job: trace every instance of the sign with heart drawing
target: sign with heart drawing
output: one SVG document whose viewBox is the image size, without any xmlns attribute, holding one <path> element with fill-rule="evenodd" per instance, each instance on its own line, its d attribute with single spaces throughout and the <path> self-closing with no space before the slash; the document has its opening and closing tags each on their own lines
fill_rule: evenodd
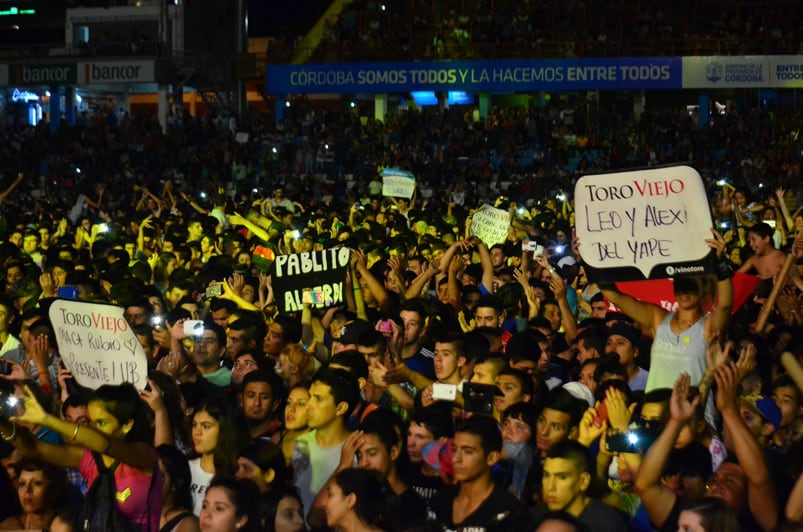
<svg viewBox="0 0 803 532">
<path fill-rule="evenodd" d="M 131 327 L 123 316 L 124 309 L 118 306 L 63 299 L 58 299 L 51 304 L 49 311 L 49 316 L 54 329 L 61 359 L 80 385 L 91 389 L 95 389 L 105 384 L 120 384 L 126 382 L 133 384 L 139 390 L 144 389 L 147 383 L 148 364 L 144 350 Z"/>
</svg>

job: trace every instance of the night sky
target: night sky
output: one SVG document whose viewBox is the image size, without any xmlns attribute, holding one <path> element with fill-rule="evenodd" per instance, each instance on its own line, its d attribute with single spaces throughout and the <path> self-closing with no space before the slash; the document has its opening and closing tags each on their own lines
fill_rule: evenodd
<svg viewBox="0 0 803 532">
<path fill-rule="evenodd" d="M 274 0 L 249 0 L 249 36 L 253 37 L 270 36 L 281 34 L 282 27 L 287 27 L 292 35 L 306 34 L 331 3 L 331 0 L 295 0 L 288 2 L 282 2 Z"/>
</svg>

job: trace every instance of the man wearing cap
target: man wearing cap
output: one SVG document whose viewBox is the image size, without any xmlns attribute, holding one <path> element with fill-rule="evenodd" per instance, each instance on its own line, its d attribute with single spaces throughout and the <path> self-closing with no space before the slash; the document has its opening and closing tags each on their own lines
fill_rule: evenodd
<svg viewBox="0 0 803 532">
<path fill-rule="evenodd" d="M 745 396 L 741 396 L 739 400 L 739 413 L 753 436 L 757 439 L 762 448 L 767 448 L 772 442 L 772 435 L 781 425 L 782 414 L 774 400 L 758 393 Z M 726 432 L 726 446 L 728 436 Z"/>
<path fill-rule="evenodd" d="M 606 346 L 606 354 L 616 354 L 621 364 L 626 368 L 628 376 L 628 385 L 632 391 L 644 391 L 648 380 L 648 372 L 637 365 L 637 359 L 640 353 L 641 339 L 641 334 L 636 328 L 623 322 L 618 322 L 608 328 L 608 332 Z"/>
</svg>

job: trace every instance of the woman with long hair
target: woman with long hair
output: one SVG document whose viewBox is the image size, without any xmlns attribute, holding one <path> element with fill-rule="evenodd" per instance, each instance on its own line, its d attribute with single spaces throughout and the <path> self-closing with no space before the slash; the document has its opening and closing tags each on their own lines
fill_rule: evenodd
<svg viewBox="0 0 803 532">
<path fill-rule="evenodd" d="M 346 532 L 363 532 L 376 531 L 391 532 L 397 529 L 396 521 L 400 510 L 397 497 L 380 473 L 372 470 L 351 468 L 342 471 L 325 487 L 328 491 L 325 506 L 327 526 Z"/>
<path fill-rule="evenodd" d="M 310 397 L 308 386 L 307 384 L 298 384 L 289 391 L 285 406 L 285 430 L 282 436 L 281 446 L 287 465 L 291 465 L 293 452 L 296 440 L 300 436 L 310 430 L 307 423 L 307 412 L 306 407 Z"/>
<path fill-rule="evenodd" d="M 267 532 L 305 532 L 307 529 L 305 524 L 303 507 L 298 490 L 294 487 L 285 487 L 264 492 L 260 498 L 260 519 L 262 529 Z"/>
<path fill-rule="evenodd" d="M 245 479 L 233 479 L 225 476 L 215 478 L 210 484 L 206 491 L 201 512 L 200 521 L 201 530 L 205 532 L 254 532 L 260 530 L 259 521 L 259 490 L 252 481 Z"/>
<path fill-rule="evenodd" d="M 22 511 L 17 515 L 11 516 L 0 523 L 0 530 L 39 529 L 46 529 L 66 502 L 67 478 L 64 469 L 35 460 L 26 459 L 17 464 L 18 476 L 15 483 L 17 494 Z"/>
<path fill-rule="evenodd" d="M 247 438 L 245 429 L 240 419 L 235 416 L 229 402 L 224 398 L 208 398 L 200 404 L 194 413 L 192 423 L 193 458 L 189 462 L 192 480 L 193 510 L 196 516 L 200 516 L 205 490 L 215 475 L 234 476 L 237 469 L 237 456 Z"/>
<path fill-rule="evenodd" d="M 159 445 L 156 450 L 159 456 L 159 464 L 164 477 L 164 491 L 165 495 L 160 522 L 160 532 L 196 532 L 200 529 L 198 519 L 192 512 L 191 477 L 187 461 L 182 452 L 170 445 Z"/>
<path fill-rule="evenodd" d="M 92 423 L 91 427 L 69 422 L 47 412 L 37 401 L 27 386 L 21 400 L 24 404 L 24 412 L 6 421 L 0 421 L 0 436 L 15 446 L 22 456 L 37 459 L 59 467 L 79 469 L 90 487 L 85 510 L 93 520 L 93 526 L 109 528 L 105 520 L 111 521 L 119 514 L 131 525 L 154 531 L 158 530 L 162 504 L 162 476 L 158 468 L 156 453 L 151 444 L 153 438 L 146 408 L 133 385 L 126 383 L 119 385 L 103 385 L 92 393 L 88 405 L 88 414 Z M 18 422 L 42 426 L 58 432 L 64 440 L 71 441 L 74 445 L 55 445 L 36 440 L 30 432 L 19 426 Z M 107 469 L 111 472 L 117 496 L 110 500 L 102 493 L 93 496 L 93 485 L 98 478 L 108 479 Z"/>
</svg>

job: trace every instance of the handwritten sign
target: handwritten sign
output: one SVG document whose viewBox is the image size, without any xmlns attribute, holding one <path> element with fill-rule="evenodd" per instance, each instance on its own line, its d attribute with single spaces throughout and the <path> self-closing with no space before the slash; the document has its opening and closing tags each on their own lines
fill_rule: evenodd
<svg viewBox="0 0 803 532">
<path fill-rule="evenodd" d="M 412 197 L 415 190 L 416 183 L 414 175 L 408 171 L 395 168 L 382 168 L 383 183 L 382 194 L 387 197 L 402 197 L 408 199 Z"/>
<path fill-rule="evenodd" d="M 472 221 L 470 229 L 472 235 L 476 236 L 489 247 L 498 244 L 504 243 L 507 239 L 510 222 L 510 214 L 507 210 L 498 209 L 490 205 L 486 204 L 472 215 Z"/>
<path fill-rule="evenodd" d="M 128 323 L 123 316 L 124 309 L 117 306 L 59 299 L 52 304 L 49 311 L 50 320 L 53 325 L 61 358 L 79 384 L 90 389 L 95 389 L 105 384 L 120 384 L 126 382 L 133 384 L 138 390 L 142 390 L 146 385 L 148 367 L 146 356 L 142 347 Z"/>
<path fill-rule="evenodd" d="M 346 248 L 333 248 L 317 252 L 306 252 L 288 255 L 276 255 L 274 263 L 272 277 L 276 301 L 282 312 L 293 312 L 302 310 L 302 293 L 304 289 L 323 292 L 323 298 L 327 306 L 335 305 L 343 302 L 346 272 L 350 259 L 350 250 Z"/>
<path fill-rule="evenodd" d="M 595 281 L 618 281 L 702 275 L 713 272 L 714 262 L 704 239 L 711 237 L 710 230 L 712 224 L 708 202 L 702 180 L 696 170 L 687 166 L 668 167 L 580 177 L 575 187 L 575 204 L 576 230 L 588 276 Z"/>
</svg>

